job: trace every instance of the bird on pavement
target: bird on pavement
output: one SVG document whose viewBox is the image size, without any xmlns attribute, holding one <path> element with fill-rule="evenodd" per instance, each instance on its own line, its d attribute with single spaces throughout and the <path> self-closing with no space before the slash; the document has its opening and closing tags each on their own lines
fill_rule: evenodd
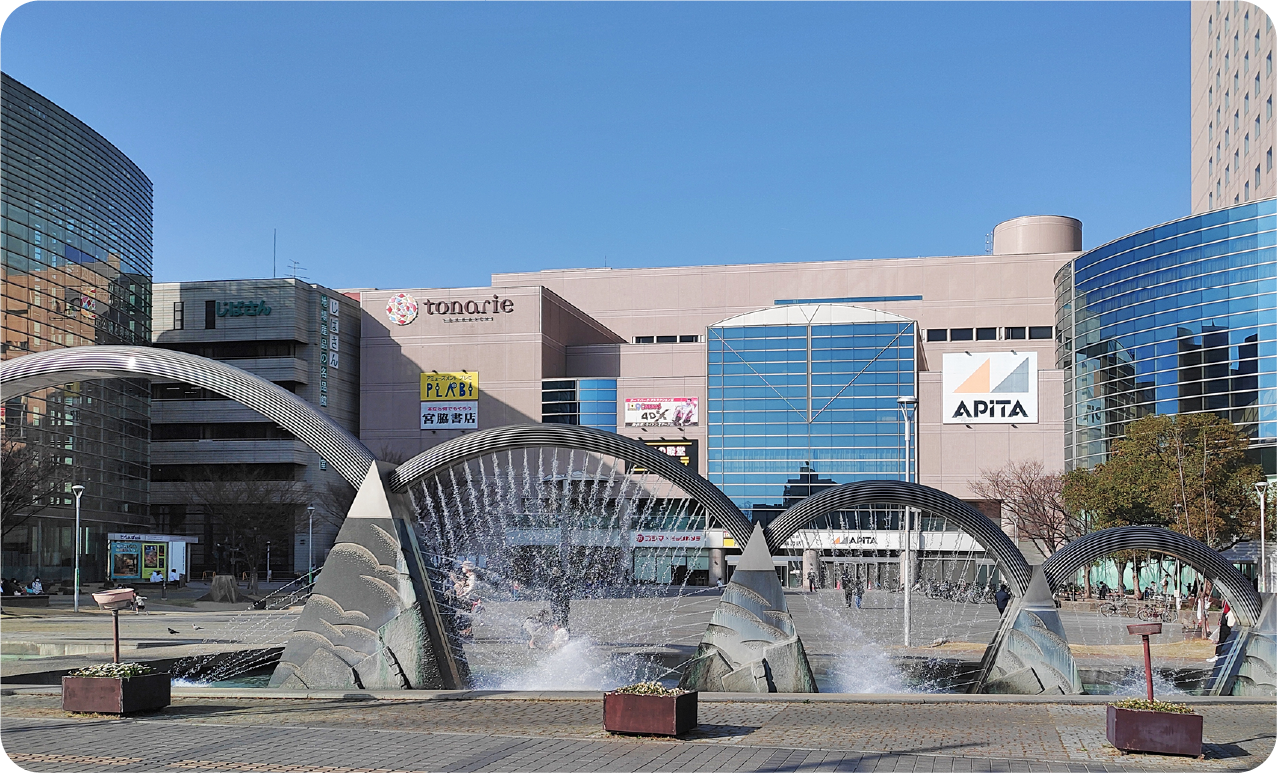
<svg viewBox="0 0 1277 773">
<path fill-rule="evenodd" d="M 171 628 L 166 629 L 168 630 L 169 634 L 174 635 L 180 633 L 176 630 Z"/>
<path fill-rule="evenodd" d="M 202 630 L 204 629 L 200 626 L 192 624 L 194 625 L 192 626 L 194 630 Z"/>
</svg>

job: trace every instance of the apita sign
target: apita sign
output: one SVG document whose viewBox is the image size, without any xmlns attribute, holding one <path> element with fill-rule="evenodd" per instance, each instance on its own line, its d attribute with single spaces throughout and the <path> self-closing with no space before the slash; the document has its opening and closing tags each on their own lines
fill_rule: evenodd
<svg viewBox="0 0 1277 773">
<path fill-rule="evenodd" d="M 1038 397 L 1037 356 L 1035 352 L 998 352 L 994 353 L 947 353 L 943 355 L 943 424 L 1032 424 L 1038 422 Z"/>
</svg>

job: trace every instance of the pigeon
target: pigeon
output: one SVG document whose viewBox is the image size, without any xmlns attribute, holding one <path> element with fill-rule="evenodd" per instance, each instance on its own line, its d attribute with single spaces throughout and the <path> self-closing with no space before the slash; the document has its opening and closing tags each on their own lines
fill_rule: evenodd
<svg viewBox="0 0 1277 773">
<path fill-rule="evenodd" d="M 202 626 L 194 625 L 192 626 L 194 630 L 203 630 Z"/>
<path fill-rule="evenodd" d="M 179 633 L 176 629 L 168 628 L 168 633 L 172 635 L 176 635 Z"/>
</svg>

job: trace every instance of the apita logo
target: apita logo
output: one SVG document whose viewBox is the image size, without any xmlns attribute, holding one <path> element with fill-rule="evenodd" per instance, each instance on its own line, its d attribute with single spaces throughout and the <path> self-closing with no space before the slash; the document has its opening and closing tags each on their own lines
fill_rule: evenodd
<svg viewBox="0 0 1277 773">
<path fill-rule="evenodd" d="M 1036 353 L 1011 352 L 982 354 L 944 354 L 945 415 L 945 423 L 1035 423 L 1037 419 L 1037 390 Z"/>
</svg>

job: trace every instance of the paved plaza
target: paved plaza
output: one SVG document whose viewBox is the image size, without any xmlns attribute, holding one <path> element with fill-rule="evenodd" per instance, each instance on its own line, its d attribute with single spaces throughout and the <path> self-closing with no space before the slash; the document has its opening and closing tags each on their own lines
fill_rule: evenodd
<svg viewBox="0 0 1277 773">
<path fill-rule="evenodd" d="M 954 696 L 882 696 L 875 698 L 704 695 L 699 711 L 700 726 L 679 740 L 614 736 L 603 731 L 599 693 L 540 694 L 526 697 L 472 693 L 467 699 L 436 693 L 351 694 L 306 699 L 247 698 L 242 690 L 219 697 L 212 691 L 180 691 L 169 710 L 127 719 L 62 713 L 56 691 L 23 692 L 0 697 L 0 740 L 12 759 L 32 771 L 294 771 L 298 772 L 571 770 L 580 771 L 831 771 L 835 770 L 996 771 L 1251 770 L 1272 755 L 1277 724 L 1272 702 L 1196 699 L 1195 708 L 1205 716 L 1206 760 L 1120 754 L 1104 741 L 1104 703 L 1096 698 L 1074 698 L 1065 702 L 980 696 L 968 701 Z"/>
</svg>

